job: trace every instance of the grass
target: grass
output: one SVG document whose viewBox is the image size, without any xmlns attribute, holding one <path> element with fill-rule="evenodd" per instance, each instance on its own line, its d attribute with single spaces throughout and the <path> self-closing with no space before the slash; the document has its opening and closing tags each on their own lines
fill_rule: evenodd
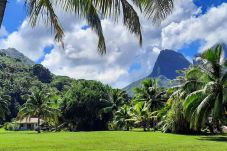
<svg viewBox="0 0 227 151">
<path fill-rule="evenodd" d="M 192 136 L 169 134 L 165 134 L 158 132 L 122 132 L 117 132 L 113 131 L 105 132 L 76 132 L 74 133 L 70 132 L 48 133 L 44 133 L 38 134 L 34 132 L 12 132 L 0 131 L 0 151 L 82 151 L 86 150 L 93 151 L 227 151 L 227 136 L 222 135 L 218 136 Z"/>
</svg>

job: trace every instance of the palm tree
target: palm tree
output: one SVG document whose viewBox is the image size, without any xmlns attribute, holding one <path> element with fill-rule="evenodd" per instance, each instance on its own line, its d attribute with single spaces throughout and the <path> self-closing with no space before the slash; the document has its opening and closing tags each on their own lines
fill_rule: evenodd
<svg viewBox="0 0 227 151">
<path fill-rule="evenodd" d="M 141 88 L 137 87 L 134 89 L 135 93 L 135 96 L 133 100 L 136 102 L 142 102 L 144 101 L 149 103 L 152 111 L 156 111 L 157 110 L 161 107 L 163 107 L 165 103 L 165 99 L 163 99 L 163 96 L 165 93 L 159 89 L 157 85 L 158 85 L 156 80 L 151 79 L 147 79 L 143 81 L 142 82 L 142 86 Z"/>
<path fill-rule="evenodd" d="M 119 110 L 115 112 L 115 114 L 113 122 L 118 128 L 127 130 L 128 131 L 129 131 L 131 124 L 130 119 L 132 118 L 130 110 L 130 107 L 129 106 L 125 104 L 124 106 L 123 104 L 123 106 L 119 108 Z"/>
<path fill-rule="evenodd" d="M 25 104 L 23 105 L 18 114 L 18 118 L 21 119 L 26 118 L 37 117 L 38 119 L 38 133 L 40 133 L 40 120 L 42 119 L 45 121 L 50 121 L 57 120 L 58 116 L 59 116 L 60 112 L 55 106 L 55 102 L 52 102 L 50 99 L 51 94 L 45 92 L 45 90 L 38 89 L 34 89 L 31 95 L 27 96 L 28 99 L 27 100 Z"/>
<path fill-rule="evenodd" d="M 109 91 L 111 91 L 110 93 L 109 100 L 101 99 L 101 101 L 105 102 L 109 102 L 109 103 L 108 107 L 103 108 L 102 111 L 106 113 L 110 113 L 111 112 L 113 113 L 118 110 L 118 108 L 125 104 L 129 103 L 129 99 L 130 99 L 128 95 L 125 91 L 118 89 L 112 89 Z"/>
<path fill-rule="evenodd" d="M 226 105 L 227 101 L 224 97 L 224 94 L 226 94 L 226 81 L 227 77 L 226 62 L 224 59 L 224 51 L 221 45 L 218 45 L 214 48 L 208 49 L 197 57 L 198 66 L 201 71 L 207 76 L 207 81 L 203 88 L 193 92 L 189 94 L 186 98 L 184 105 L 185 114 L 189 119 L 193 128 L 198 130 L 207 123 L 211 131 L 212 132 L 217 131 L 221 131 L 220 126 L 222 120 L 224 116 L 224 109 Z"/>
<path fill-rule="evenodd" d="M 139 102 L 134 105 L 133 110 L 131 121 L 134 121 L 134 123 L 139 125 L 143 127 L 143 128 L 145 132 L 148 128 L 149 129 L 153 119 L 155 119 L 155 116 L 153 116 L 155 112 L 152 113 L 150 110 L 150 104 L 146 102 Z"/>
<path fill-rule="evenodd" d="M 95 31 L 99 38 L 98 45 L 98 52 L 102 54 L 106 53 L 106 46 L 101 23 L 101 17 L 112 17 L 117 21 L 120 16 L 123 16 L 123 22 L 130 32 L 138 36 L 140 45 L 142 42 L 142 38 L 140 21 L 136 11 L 133 7 L 129 2 L 129 0 L 67 0 L 57 0 L 59 1 L 51 0 L 26 0 L 25 3 L 27 7 L 30 20 L 33 27 L 36 25 L 38 18 L 42 17 L 48 25 L 51 25 L 51 28 L 54 29 L 55 35 L 55 40 L 62 43 L 64 47 L 63 42 L 64 30 L 60 22 L 56 13 L 56 8 L 59 8 L 67 12 L 73 12 L 77 16 L 86 19 L 89 26 Z M 147 17 L 151 19 L 155 22 L 162 20 L 169 14 L 170 14 L 173 8 L 173 0 L 132 0 L 133 4 L 143 12 Z M 0 27 L 4 16 L 4 12 L 6 7 L 7 0 L 1 0 L 0 5 Z"/>
<path fill-rule="evenodd" d="M 169 92 L 172 93 L 167 101 L 165 108 L 161 110 L 159 114 L 160 114 L 159 117 L 161 117 L 161 121 L 159 124 L 164 132 L 181 133 L 191 133 L 192 131 L 190 127 L 189 121 L 187 119 L 184 115 L 183 108 L 183 104 L 186 97 L 191 93 L 197 90 L 202 88 L 206 82 L 207 81 L 204 81 L 205 77 L 203 76 L 205 76 L 199 68 L 195 67 L 190 67 L 186 70 L 178 71 L 183 75 L 178 77 L 174 80 L 177 85 L 168 89 Z"/>
</svg>

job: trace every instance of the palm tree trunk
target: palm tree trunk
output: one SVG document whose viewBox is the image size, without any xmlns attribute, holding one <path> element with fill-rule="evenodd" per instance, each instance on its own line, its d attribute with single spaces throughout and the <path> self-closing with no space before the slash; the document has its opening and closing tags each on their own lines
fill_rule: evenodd
<svg viewBox="0 0 227 151">
<path fill-rule="evenodd" d="M 40 133 L 40 117 L 38 117 L 38 133 Z"/>
<path fill-rule="evenodd" d="M 7 2 L 7 0 L 0 0 L 0 27 L 1 27 L 4 16 L 6 6 Z"/>
<path fill-rule="evenodd" d="M 143 123 L 143 130 L 146 131 L 146 123 Z"/>
<path fill-rule="evenodd" d="M 146 126 L 143 126 L 144 133 L 146 130 Z"/>
</svg>

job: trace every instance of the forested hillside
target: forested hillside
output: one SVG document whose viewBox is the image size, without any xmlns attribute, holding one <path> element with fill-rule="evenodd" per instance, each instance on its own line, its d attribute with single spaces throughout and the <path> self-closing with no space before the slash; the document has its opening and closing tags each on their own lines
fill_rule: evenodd
<svg viewBox="0 0 227 151">
<path fill-rule="evenodd" d="M 7 114 L 2 114 L 2 119 L 0 124 L 13 121 L 18 117 L 20 110 L 24 108 L 29 101 L 42 101 L 44 100 L 49 102 L 48 106 L 60 109 L 61 116 L 56 113 L 59 123 L 71 130 L 101 130 L 108 129 L 108 122 L 112 119 L 113 115 L 112 111 L 117 109 L 123 103 L 128 101 L 128 96 L 120 90 L 114 90 L 109 86 L 97 81 L 83 80 L 77 80 L 64 76 L 57 76 L 53 74 L 46 68 L 39 64 L 36 64 L 15 49 L 10 49 L 10 53 L 5 50 L 0 50 L 0 87 L 1 91 L 0 98 L 7 103 L 8 106 L 1 110 Z M 121 95 L 121 100 L 117 100 L 119 95 Z M 32 102 L 32 106 L 36 104 L 36 102 Z M 53 106 L 49 105 L 51 101 Z M 34 117 L 38 115 L 30 115 Z M 42 118 L 46 118 L 44 114 Z"/>
</svg>

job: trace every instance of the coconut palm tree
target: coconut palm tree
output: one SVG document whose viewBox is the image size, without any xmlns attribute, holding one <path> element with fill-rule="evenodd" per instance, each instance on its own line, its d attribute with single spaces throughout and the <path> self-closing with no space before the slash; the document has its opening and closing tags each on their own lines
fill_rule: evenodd
<svg viewBox="0 0 227 151">
<path fill-rule="evenodd" d="M 204 75 L 200 69 L 196 67 L 190 67 L 187 69 L 182 71 L 178 71 L 183 75 L 178 77 L 174 80 L 177 85 L 173 87 L 169 88 L 169 90 L 168 91 L 172 93 L 167 101 L 165 108 L 161 110 L 159 117 L 161 117 L 161 121 L 159 124 L 164 132 L 183 133 L 191 133 L 192 131 L 190 127 L 189 121 L 187 119 L 184 115 L 183 108 L 183 104 L 186 97 L 191 93 L 197 90 L 202 88 L 206 83 Z"/>
<path fill-rule="evenodd" d="M 108 107 L 103 108 L 102 111 L 103 112 L 108 113 L 112 112 L 113 113 L 118 110 L 118 108 L 125 104 L 129 103 L 129 99 L 130 99 L 128 95 L 125 91 L 118 89 L 113 89 L 109 90 L 111 91 L 110 93 L 109 100 L 101 99 L 101 101 L 105 102 L 109 102 L 108 105 L 109 103 Z"/>
<path fill-rule="evenodd" d="M 55 102 L 53 102 L 50 100 L 51 96 L 51 94 L 46 92 L 45 90 L 38 89 L 34 89 L 31 94 L 32 95 L 26 96 L 27 100 L 25 104 L 23 105 L 18 114 L 18 119 L 28 118 L 28 119 L 32 117 L 37 117 L 38 119 L 38 133 L 40 133 L 40 120 L 49 121 L 57 120 L 58 116 L 60 113 L 60 112 L 55 106 Z"/>
<path fill-rule="evenodd" d="M 146 80 L 142 81 L 142 86 L 141 88 L 137 87 L 134 89 L 135 93 L 135 96 L 133 100 L 135 102 L 144 102 L 144 101 L 149 103 L 152 111 L 156 111 L 157 110 L 161 107 L 163 107 L 165 103 L 165 99 L 163 99 L 163 95 L 166 94 L 159 88 L 158 87 L 157 80 L 151 79 L 144 79 Z"/>
<path fill-rule="evenodd" d="M 98 52 L 102 54 L 106 53 L 106 46 L 101 23 L 101 18 L 105 17 L 109 17 L 114 18 L 116 22 L 119 17 L 123 16 L 123 22 L 130 32 L 138 36 L 140 45 L 142 43 L 141 24 L 138 16 L 133 6 L 133 5 L 140 9 L 147 17 L 151 19 L 155 22 L 162 20 L 169 14 L 170 14 L 173 8 L 173 0 L 132 0 L 133 4 L 129 3 L 129 0 L 57 0 L 59 1 L 51 0 L 26 0 L 25 3 L 27 7 L 30 20 L 33 27 L 37 24 L 37 21 L 41 18 L 49 25 L 54 29 L 55 35 L 55 40 L 59 42 L 63 43 L 64 30 L 60 22 L 56 13 L 56 9 L 60 9 L 67 12 L 71 12 L 75 13 L 75 15 L 85 19 L 90 27 L 95 31 L 99 38 L 98 43 Z M 4 12 L 7 4 L 7 0 L 0 0 L 0 27 L 4 16 Z"/>
<path fill-rule="evenodd" d="M 123 106 L 119 108 L 119 110 L 115 112 L 114 121 L 113 119 L 114 126 L 115 124 L 118 128 L 127 130 L 128 132 L 132 124 L 130 123 L 133 123 L 129 120 L 132 118 L 130 108 L 129 106 L 125 104 L 124 106 L 123 104 Z"/>
<path fill-rule="evenodd" d="M 208 82 L 206 84 L 203 88 L 193 92 L 189 94 L 186 98 L 184 105 L 185 114 L 189 119 L 193 128 L 198 130 L 206 124 L 213 125 L 210 128 L 211 131 L 221 131 L 220 126 L 222 120 L 224 116 L 224 109 L 227 103 L 227 101 L 224 97 L 224 95 L 227 91 L 226 86 L 227 73 L 226 62 L 224 59 L 224 51 L 221 45 L 217 45 L 216 47 L 207 50 L 202 53 L 197 57 L 198 67 L 207 77 Z"/>
<path fill-rule="evenodd" d="M 131 121 L 135 121 L 133 122 L 138 125 L 143 127 L 144 131 L 145 131 L 150 128 L 151 124 L 153 119 L 155 119 L 154 112 L 152 113 L 150 110 L 150 104 L 147 102 L 142 102 L 144 101 L 140 102 L 139 102 L 135 104 L 133 108 Z"/>
</svg>

